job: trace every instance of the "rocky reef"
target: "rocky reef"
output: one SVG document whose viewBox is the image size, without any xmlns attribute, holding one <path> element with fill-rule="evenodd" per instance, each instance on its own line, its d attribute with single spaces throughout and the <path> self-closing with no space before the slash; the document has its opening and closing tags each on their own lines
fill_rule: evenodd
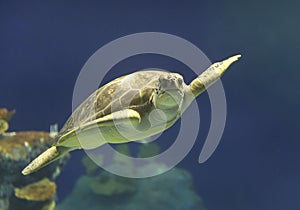
<svg viewBox="0 0 300 210">
<path fill-rule="evenodd" d="M 54 143 L 54 139 L 50 137 L 50 133 L 36 131 L 14 132 L 7 132 L 7 125 L 1 134 L 0 132 L 0 210 L 24 210 L 28 209 L 33 210 L 47 210 L 54 209 L 55 205 L 56 184 L 53 181 L 60 173 L 69 158 L 70 157 L 66 156 L 60 160 L 52 164 L 29 176 L 25 176 L 21 174 L 22 169 L 32 160 L 36 157 L 43 151 L 49 147 Z M 14 112 L 9 112 L 5 109 L 0 109 L 0 120 L 2 120 L 2 125 L 8 122 Z"/>
<path fill-rule="evenodd" d="M 62 203 L 57 205 L 56 210 L 72 210 L 77 209 L 100 210 L 154 210 L 204 210 L 202 202 L 199 196 L 194 191 L 192 188 L 192 180 L 190 174 L 182 169 L 175 168 L 164 174 L 149 178 L 139 179 L 121 178 L 115 175 L 104 172 L 96 177 L 90 176 L 82 176 L 77 182 L 72 192 Z"/>
<path fill-rule="evenodd" d="M 193 189 L 193 184 L 191 175 L 187 171 L 178 168 L 174 168 L 163 174 L 153 177 L 136 179 L 117 176 L 106 171 L 99 171 L 99 167 L 94 163 L 88 157 L 84 157 L 83 164 L 86 168 L 87 175 L 79 178 L 72 192 L 67 198 L 57 205 L 56 210 L 70 210 L 77 209 L 100 210 L 161 210 L 204 210 L 201 198 L 197 195 Z M 138 156 L 143 157 L 156 154 L 159 150 L 158 146 L 153 143 L 141 146 Z M 151 168 L 151 170 L 163 170 L 162 165 L 154 162 L 149 162 L 149 164 L 138 168 L 136 172 L 143 173 Z M 117 159 L 110 167 L 125 167 L 127 163 L 129 168 L 131 164 Z M 131 153 L 125 144 L 118 146 L 117 150 L 125 154 Z"/>
<path fill-rule="evenodd" d="M 21 188 L 15 188 L 15 196 L 19 198 L 28 200 L 29 201 L 46 201 L 50 199 L 55 195 L 56 191 L 56 186 L 55 182 L 50 181 L 48 178 L 45 178 L 37 182 L 33 183 Z"/>
</svg>

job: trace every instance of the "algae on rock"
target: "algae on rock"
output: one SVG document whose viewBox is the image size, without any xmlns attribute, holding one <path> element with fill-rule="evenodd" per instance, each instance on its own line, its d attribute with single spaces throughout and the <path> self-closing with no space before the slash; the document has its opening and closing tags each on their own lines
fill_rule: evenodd
<svg viewBox="0 0 300 210">
<path fill-rule="evenodd" d="M 31 201 L 43 201 L 50 200 L 56 193 L 56 186 L 55 182 L 50 181 L 48 178 L 45 178 L 39 181 L 21 188 L 15 188 L 15 196 L 19 198 L 24 199 Z"/>
</svg>

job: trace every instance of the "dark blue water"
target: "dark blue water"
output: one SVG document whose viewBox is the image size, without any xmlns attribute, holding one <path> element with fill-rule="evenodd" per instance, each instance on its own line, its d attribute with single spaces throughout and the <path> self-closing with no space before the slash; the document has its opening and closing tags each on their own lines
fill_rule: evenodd
<svg viewBox="0 0 300 210">
<path fill-rule="evenodd" d="M 195 188 L 202 198 L 208 210 L 263 210 L 300 209 L 299 192 L 300 180 L 299 101 L 299 52 L 300 40 L 299 13 L 300 5 L 299 1 L 231 1 L 189 1 L 184 3 L 152 1 L 120 2 L 103 3 L 99 1 L 72 1 L 39 3 L 35 2 L 0 1 L 0 105 L 10 109 L 14 108 L 18 111 L 10 126 L 15 130 L 48 130 L 50 124 L 57 122 L 61 127 L 72 110 L 71 106 L 73 89 L 77 77 L 86 60 L 99 48 L 108 42 L 125 35 L 133 33 L 151 31 L 170 33 L 186 39 L 193 43 L 206 53 L 213 62 L 240 52 L 244 56 L 222 79 L 226 94 L 228 106 L 227 121 L 221 144 L 211 158 L 205 164 L 198 164 L 197 160 L 205 138 L 209 124 L 209 103 L 207 95 L 200 96 L 198 101 L 201 106 L 201 122 L 203 127 L 196 145 L 179 166 L 188 169 L 193 175 Z M 183 65 L 175 61 L 157 57 L 142 57 L 120 63 L 111 73 L 109 77 L 114 78 L 124 73 L 151 64 L 179 72 L 188 72 Z M 64 198 L 72 189 L 74 183 L 84 170 L 80 163 L 82 152 L 74 152 L 71 161 L 58 179 L 59 197 Z M 189 82 L 193 76 L 189 73 Z"/>
</svg>

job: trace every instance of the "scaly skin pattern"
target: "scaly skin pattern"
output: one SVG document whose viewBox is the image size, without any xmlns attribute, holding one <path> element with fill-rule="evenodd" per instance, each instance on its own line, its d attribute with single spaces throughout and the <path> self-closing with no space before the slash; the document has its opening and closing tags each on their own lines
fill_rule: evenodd
<svg viewBox="0 0 300 210">
<path fill-rule="evenodd" d="M 196 97 L 204 91 L 221 77 L 232 63 L 238 60 L 241 56 L 242 55 L 235 55 L 223 61 L 219 62 L 217 62 L 213 64 L 199 76 L 197 78 L 193 80 L 189 86 L 190 90 L 195 96 Z"/>
<path fill-rule="evenodd" d="M 184 104 L 182 110 L 184 111 L 190 104 L 195 98 L 207 89 L 213 84 L 222 76 L 232 63 L 236 62 L 240 57 L 241 59 L 241 55 L 237 55 L 233 56 L 228 58 L 228 59 L 218 62 L 212 64 L 212 65 L 196 78 L 192 81 L 186 90 Z"/>
</svg>

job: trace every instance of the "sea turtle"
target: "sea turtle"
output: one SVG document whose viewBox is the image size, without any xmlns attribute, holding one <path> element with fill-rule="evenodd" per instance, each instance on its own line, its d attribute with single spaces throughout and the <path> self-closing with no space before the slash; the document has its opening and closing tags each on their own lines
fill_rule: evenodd
<svg viewBox="0 0 300 210">
<path fill-rule="evenodd" d="M 180 117 L 183 112 L 195 98 L 217 80 L 231 64 L 239 59 L 241 55 L 235 55 L 223 61 L 219 62 L 213 64 L 199 76 L 192 81 L 190 85 L 185 84 L 183 78 L 180 74 L 155 70 L 139 71 L 116 79 L 103 86 L 90 95 L 72 114 L 56 137 L 56 142 L 52 147 L 45 151 L 30 163 L 22 172 L 25 175 L 29 174 L 59 158 L 68 152 L 79 148 L 90 149 L 98 147 L 105 143 L 121 143 L 139 140 L 155 135 L 165 130 L 174 124 Z M 126 133 L 120 132 L 120 128 L 125 129 Z"/>
</svg>

